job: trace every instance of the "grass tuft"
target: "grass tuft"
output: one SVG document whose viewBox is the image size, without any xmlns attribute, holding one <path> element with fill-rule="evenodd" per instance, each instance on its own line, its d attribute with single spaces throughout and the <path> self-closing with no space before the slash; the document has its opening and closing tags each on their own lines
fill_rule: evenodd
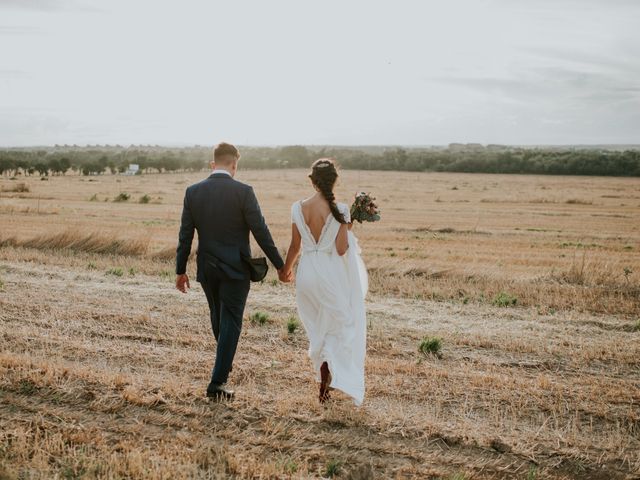
<svg viewBox="0 0 640 480">
<path fill-rule="evenodd" d="M 4 192 L 8 192 L 25 193 L 30 192 L 30 188 L 29 185 L 23 182 L 22 182 L 15 184 L 8 187 L 3 187 L 2 190 Z"/>
<path fill-rule="evenodd" d="M 293 334 L 297 330 L 300 325 L 299 321 L 298 320 L 295 316 L 292 316 L 288 318 L 287 323 L 287 330 L 289 334 Z"/>
<path fill-rule="evenodd" d="M 38 391 L 38 388 L 34 382 L 28 379 L 21 379 L 18 384 L 18 390 L 21 394 L 26 395 L 31 395 Z"/>
<path fill-rule="evenodd" d="M 0 238 L 0 247 L 14 247 L 18 246 L 18 242 L 16 238 L 17 237 L 8 237 L 4 238 Z"/>
<path fill-rule="evenodd" d="M 139 203 L 142 204 L 147 204 L 151 201 L 151 197 L 148 195 L 146 194 L 141 197 L 140 196 Z"/>
<path fill-rule="evenodd" d="M 427 336 L 423 338 L 423 339 L 419 345 L 418 350 L 422 354 L 426 355 L 433 354 L 431 355 L 441 356 L 442 341 L 440 338 Z"/>
<path fill-rule="evenodd" d="M 269 315 L 267 313 L 258 311 L 252 314 L 249 318 L 252 324 L 264 325 L 268 323 L 269 323 L 270 319 Z"/>
<path fill-rule="evenodd" d="M 116 202 L 125 202 L 129 200 L 131 195 L 125 192 L 121 192 L 115 197 L 113 201 Z"/>
<path fill-rule="evenodd" d="M 330 460 L 327 464 L 325 470 L 324 476 L 327 477 L 331 478 L 335 476 L 339 473 L 341 465 L 341 462 L 337 460 Z"/>
<path fill-rule="evenodd" d="M 176 257 L 176 252 L 177 246 L 170 246 L 172 247 L 167 247 L 152 254 L 151 257 L 158 260 L 174 260 Z"/>
<path fill-rule="evenodd" d="M 106 271 L 106 274 L 115 276 L 122 277 L 124 273 L 122 268 L 118 267 L 116 268 L 112 268 Z"/>
<path fill-rule="evenodd" d="M 455 473 L 457 474 L 453 474 L 447 478 L 449 479 L 447 480 L 467 480 L 467 478 L 465 474 L 461 473 Z"/>
<path fill-rule="evenodd" d="M 493 299 L 492 304 L 499 307 L 506 307 L 515 306 L 517 303 L 517 297 L 511 295 L 505 292 L 499 292 Z"/>
<path fill-rule="evenodd" d="M 298 465 L 294 460 L 290 459 L 288 459 L 282 463 L 282 469 L 285 473 L 290 475 L 296 473 L 298 469 Z"/>
<path fill-rule="evenodd" d="M 25 241 L 18 241 L 14 238 L 0 239 L 0 246 L 17 246 L 42 250 L 68 250 L 102 254 L 114 254 L 134 256 L 140 256 L 146 253 L 148 246 L 148 241 L 142 240 L 120 239 L 113 235 L 96 232 L 85 234 L 76 230 L 68 230 L 60 233 L 41 235 Z"/>
</svg>

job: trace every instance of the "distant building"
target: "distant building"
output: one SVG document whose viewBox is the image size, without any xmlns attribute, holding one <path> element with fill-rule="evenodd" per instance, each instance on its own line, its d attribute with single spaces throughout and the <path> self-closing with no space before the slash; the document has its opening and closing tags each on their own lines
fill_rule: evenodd
<svg viewBox="0 0 640 480">
<path fill-rule="evenodd" d="M 135 175 L 139 173 L 139 165 L 137 164 L 129 164 L 128 169 L 123 173 L 126 175 Z"/>
</svg>

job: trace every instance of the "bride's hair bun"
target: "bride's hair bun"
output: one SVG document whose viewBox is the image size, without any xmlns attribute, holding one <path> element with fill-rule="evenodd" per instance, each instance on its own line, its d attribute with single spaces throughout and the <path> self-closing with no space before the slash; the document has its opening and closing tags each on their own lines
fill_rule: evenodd
<svg viewBox="0 0 640 480">
<path fill-rule="evenodd" d="M 321 159 L 313 163 L 313 168 L 322 168 L 334 166 L 333 162 L 331 160 L 327 159 Z"/>
<path fill-rule="evenodd" d="M 321 158 L 315 161 L 314 161 L 311 167 L 312 171 L 309 177 L 312 177 L 316 173 L 317 173 L 319 169 L 328 169 L 337 179 L 337 172 L 334 159 L 330 158 Z"/>
<path fill-rule="evenodd" d="M 333 190 L 338 175 L 334 160 L 330 158 L 322 158 L 315 161 L 312 165 L 312 170 L 309 176 L 312 182 L 318 189 L 327 201 L 329 205 L 332 214 L 335 219 L 342 224 L 346 223 L 343 215 L 339 210 L 335 201 Z"/>
</svg>

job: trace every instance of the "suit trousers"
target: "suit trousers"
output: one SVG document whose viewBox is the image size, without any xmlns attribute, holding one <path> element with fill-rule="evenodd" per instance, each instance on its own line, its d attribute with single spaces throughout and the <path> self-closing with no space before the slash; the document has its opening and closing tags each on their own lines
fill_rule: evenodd
<svg viewBox="0 0 640 480">
<path fill-rule="evenodd" d="M 211 378 L 211 384 L 226 384 L 231 369 L 241 331 L 243 315 L 250 287 L 250 279 L 238 280 L 230 279 L 220 270 L 212 268 L 205 272 L 205 282 L 200 282 L 205 293 L 209 306 L 212 329 L 217 342 L 216 356 Z"/>
</svg>

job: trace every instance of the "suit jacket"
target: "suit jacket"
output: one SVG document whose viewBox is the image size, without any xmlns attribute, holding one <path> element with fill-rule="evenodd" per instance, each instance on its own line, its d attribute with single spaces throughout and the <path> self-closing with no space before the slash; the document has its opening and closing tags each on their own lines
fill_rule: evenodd
<svg viewBox="0 0 640 480">
<path fill-rule="evenodd" d="M 214 173 L 206 179 L 187 188 L 185 194 L 176 259 L 176 274 L 185 274 L 195 229 L 198 233 L 197 267 L 197 282 L 204 282 L 205 263 L 212 260 L 229 278 L 239 280 L 249 278 L 249 273 L 241 257 L 251 257 L 249 238 L 249 231 L 276 269 L 281 269 L 284 263 L 268 229 L 252 187 L 235 180 L 224 173 Z"/>
</svg>

